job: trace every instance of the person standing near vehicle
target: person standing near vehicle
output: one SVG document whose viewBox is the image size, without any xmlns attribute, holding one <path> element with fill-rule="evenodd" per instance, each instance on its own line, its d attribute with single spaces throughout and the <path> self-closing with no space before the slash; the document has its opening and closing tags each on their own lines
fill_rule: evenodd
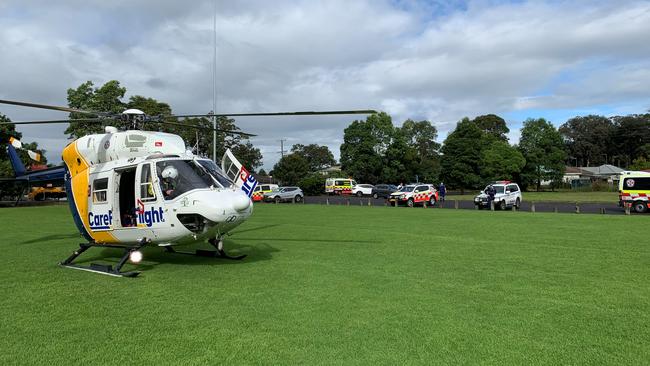
<svg viewBox="0 0 650 366">
<path fill-rule="evenodd" d="M 445 201 L 446 191 L 446 187 L 445 187 L 443 182 L 441 182 L 438 188 L 439 196 L 440 201 L 443 202 Z"/>
<path fill-rule="evenodd" d="M 488 207 L 492 207 L 492 202 L 494 201 L 496 193 L 496 190 L 494 186 L 490 184 L 486 190 L 486 194 L 488 195 Z"/>
</svg>

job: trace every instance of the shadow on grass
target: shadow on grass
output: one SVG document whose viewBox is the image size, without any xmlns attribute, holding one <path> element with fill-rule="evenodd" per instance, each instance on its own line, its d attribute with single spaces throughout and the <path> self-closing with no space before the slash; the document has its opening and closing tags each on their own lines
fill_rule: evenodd
<svg viewBox="0 0 650 366">
<path fill-rule="evenodd" d="M 266 229 L 268 228 L 280 226 L 282 224 L 270 224 L 268 225 L 254 227 L 242 230 L 235 230 L 230 233 L 233 234 L 233 235 L 242 233 L 247 232 Z"/>
<path fill-rule="evenodd" d="M 305 242 L 310 242 L 333 243 L 377 243 L 377 240 L 348 240 L 326 239 L 314 239 L 310 238 L 300 239 L 276 238 L 244 238 L 238 237 L 238 240 L 249 241 L 275 241 L 298 242 L 300 243 Z"/>
<path fill-rule="evenodd" d="M 234 256 L 242 254 L 248 255 L 243 260 L 232 260 L 215 257 L 204 257 L 167 252 L 163 247 L 147 247 L 142 249 L 144 259 L 141 263 L 134 265 L 127 261 L 128 266 L 140 271 L 146 271 L 154 268 L 160 264 L 195 265 L 243 265 L 250 263 L 272 259 L 272 253 L 280 251 L 269 245 L 264 243 L 254 246 L 245 245 L 234 243 L 228 243 L 225 248 L 229 254 Z M 100 261 L 101 263 L 112 264 L 117 264 L 124 253 L 122 249 L 108 248 L 101 248 L 90 248 L 87 253 L 95 250 L 92 255 L 82 255 L 74 262 L 81 265 L 88 265 L 92 262 Z M 178 248 L 178 250 L 189 251 L 193 251 L 196 249 L 214 249 L 207 245 L 192 245 Z"/>
<path fill-rule="evenodd" d="M 65 234 L 49 235 L 38 238 L 27 240 L 16 244 L 28 244 L 41 243 L 53 240 L 57 240 L 77 238 L 77 239 L 80 243 L 83 239 L 80 235 L 79 233 L 73 233 L 69 234 Z"/>
</svg>

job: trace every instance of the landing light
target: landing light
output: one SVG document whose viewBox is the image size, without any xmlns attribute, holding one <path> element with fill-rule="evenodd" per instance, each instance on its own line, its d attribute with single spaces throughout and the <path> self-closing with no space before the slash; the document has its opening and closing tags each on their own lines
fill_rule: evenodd
<svg viewBox="0 0 650 366">
<path fill-rule="evenodd" d="M 130 261 L 135 264 L 139 263 L 143 258 L 143 256 L 142 252 L 136 250 L 136 251 L 131 252 L 129 256 Z"/>
</svg>

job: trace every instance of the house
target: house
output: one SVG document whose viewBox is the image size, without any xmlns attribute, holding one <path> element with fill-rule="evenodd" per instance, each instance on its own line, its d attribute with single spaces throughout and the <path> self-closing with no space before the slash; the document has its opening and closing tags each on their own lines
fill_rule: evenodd
<svg viewBox="0 0 650 366">
<path fill-rule="evenodd" d="M 338 174 L 340 175 L 341 171 L 341 167 L 340 165 L 336 165 L 318 171 L 318 173 L 324 176 L 330 176 Z"/>
<path fill-rule="evenodd" d="M 597 167 L 566 167 L 566 170 L 562 180 L 565 183 L 569 184 L 574 188 L 589 185 L 595 182 L 604 182 L 617 187 L 620 173 L 624 171 L 624 169 L 608 164 L 604 164 Z"/>
</svg>

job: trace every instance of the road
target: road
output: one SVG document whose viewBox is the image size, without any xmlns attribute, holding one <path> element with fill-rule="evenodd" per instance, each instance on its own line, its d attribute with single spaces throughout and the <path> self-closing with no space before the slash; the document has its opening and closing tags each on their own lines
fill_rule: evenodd
<svg viewBox="0 0 650 366">
<path fill-rule="evenodd" d="M 353 205 L 357 206 L 361 205 L 382 206 L 387 205 L 386 200 L 382 199 L 375 199 L 367 197 L 360 198 L 352 196 L 309 196 L 305 197 L 305 204 L 321 204 L 342 205 Z M 578 205 L 579 213 L 598 214 L 613 214 L 622 215 L 625 213 L 623 209 L 617 206 L 616 202 L 610 203 L 581 203 Z M 576 202 L 534 202 L 535 212 L 549 212 L 576 213 Z M 447 201 L 436 207 L 447 209 L 467 209 L 474 210 L 475 208 L 472 201 L 459 201 Z M 521 211 L 531 211 L 532 202 L 523 201 Z"/>
</svg>

